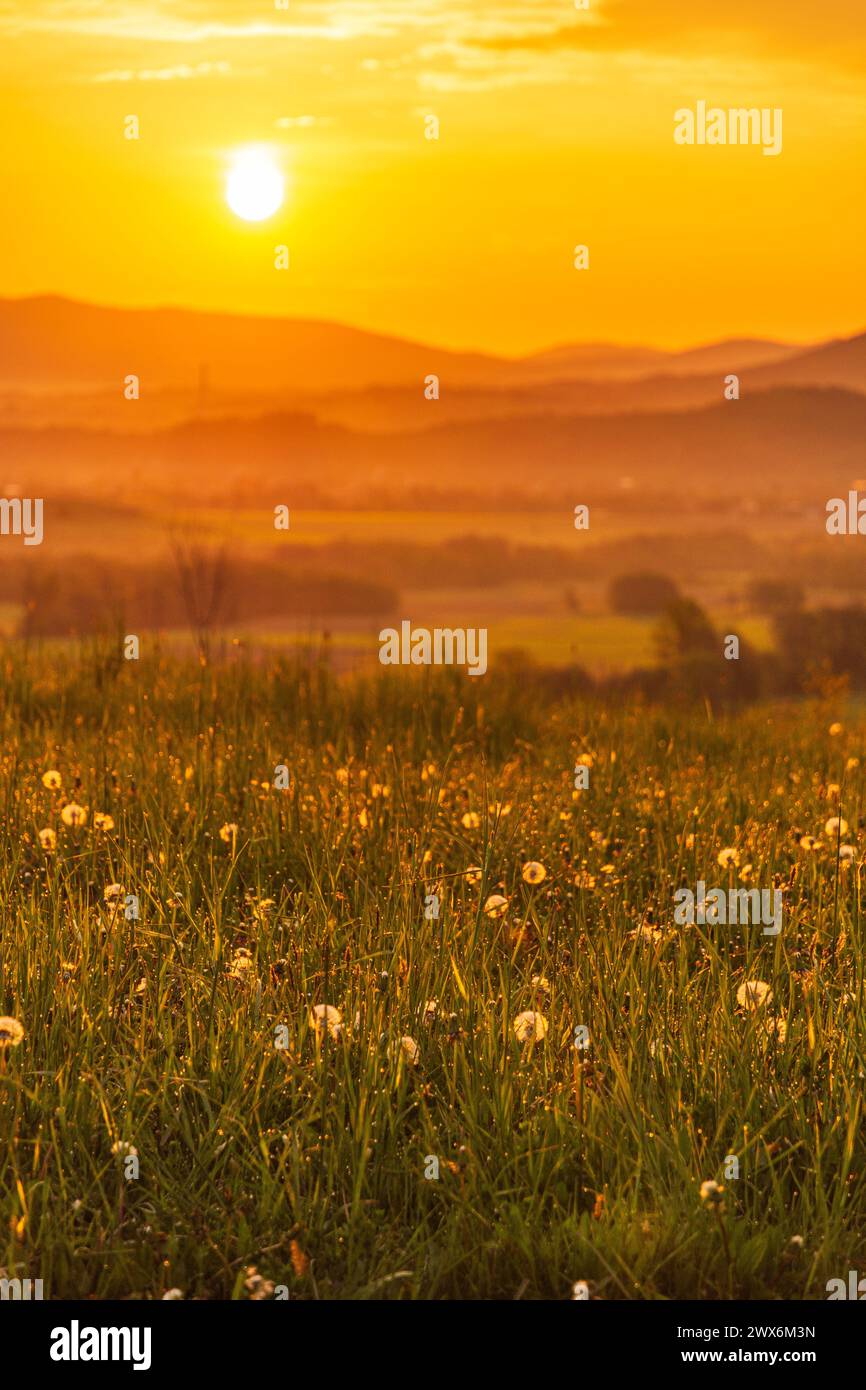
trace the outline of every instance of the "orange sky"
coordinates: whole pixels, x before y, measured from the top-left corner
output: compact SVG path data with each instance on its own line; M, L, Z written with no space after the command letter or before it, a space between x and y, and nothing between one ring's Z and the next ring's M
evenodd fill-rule
M59 293L110 304L163 303L334 319L442 344L516 353L563 341L604 340L682 346L723 336L751 334L806 340L861 331L866 124L866 18L861 0L727 0L593 0L584 14L569 0L292 0L284 11L272 0L0 0L0 97L7 193L0 262L0 295ZM680 147L673 140L674 112L702 100L710 105L783 108L784 146L776 159L753 147ZM270 145L291 186L282 212L260 225L240 222L224 204L224 179L232 152L249 143ZM274 270L272 249L281 242L290 247L290 271ZM574 271L573 248L579 242L590 246L590 270ZM438 142L424 139L424 116L433 112L441 122ZM141 139L123 139L124 116L139 116Z

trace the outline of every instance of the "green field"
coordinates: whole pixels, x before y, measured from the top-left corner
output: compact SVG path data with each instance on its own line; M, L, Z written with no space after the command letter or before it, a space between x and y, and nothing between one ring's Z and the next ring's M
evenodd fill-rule
M814 704L736 716L552 702L527 676L470 679L392 669L337 680L322 671L295 672L285 659L211 667L164 658L123 663L113 650L92 647L64 657L6 649L2 685L2 1012L24 1027L16 1046L7 1022L1 1056L3 1265L10 1276L43 1278L46 1298L160 1297L173 1288L185 1298L472 1298L568 1299L578 1279L602 1298L825 1298L826 1280L863 1267L866 1202L864 955L860 881L865 716ZM677 926L672 895L702 879L709 885L782 887L785 918L777 937L752 926ZM572 791L577 755L590 758L589 789ZM701 1202L702 1182L723 1184L723 1208ZM759 980L769 991L757 1006L743 987ZM853 856L838 858L838 815ZM333 1032L316 1020L328 1005Z

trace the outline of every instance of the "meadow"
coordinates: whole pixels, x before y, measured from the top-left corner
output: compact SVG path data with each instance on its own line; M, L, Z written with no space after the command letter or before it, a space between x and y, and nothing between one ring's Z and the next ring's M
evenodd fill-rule
M581 703L509 668L474 681L452 673L379 670L340 677L278 653L261 662L242 652L210 664L147 644L139 661L122 661L118 642L2 651L0 1102L3 1265L9 1277L42 1278L46 1298L569 1299L578 1280L602 1299L825 1299L826 1280L866 1266L866 1144L862 1123L864 974L861 886L866 719L839 696L716 717L713 710ZM674 925L673 893L697 884L782 888L783 929ZM575 791L575 765L589 769L588 788Z

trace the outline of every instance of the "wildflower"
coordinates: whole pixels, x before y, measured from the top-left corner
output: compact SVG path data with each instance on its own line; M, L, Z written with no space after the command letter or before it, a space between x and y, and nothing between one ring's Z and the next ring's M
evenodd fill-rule
M49 770L44 773L42 777L43 786L50 790L57 790L61 788L62 784L62 777L58 770Z
M94 829L108 832L114 829L115 823L111 815L106 813L94 812L93 823Z
M432 1026L438 1015L439 1007L438 1000L434 998L426 1001L423 1013L423 1021L426 1026Z
M138 1155L138 1151L129 1141L117 1140L112 1144L111 1151L112 1155L124 1157L128 1156L135 1157Z
M500 894L492 894L487 899L484 905L484 911L487 916L493 919L500 918L504 915L508 907L508 900Z
M239 828L237 823L226 823L221 828L219 832L220 838L226 843L235 843Z
M108 884L104 891L103 898L105 903L110 905L116 904L118 899L124 895L124 887L118 883Z
M536 995L549 996L551 992L550 984L548 980L544 975L537 974L532 976L531 984L533 989L536 993Z
M248 972L252 971L253 967L253 961L251 953L247 948L239 948L235 951L228 977L235 979L242 980L248 978Z
M260 1275L255 1266L247 1266L246 1272L247 1277L244 1282L244 1287L249 1293L251 1301L262 1301L271 1297L275 1291L274 1283Z
M519 1014L514 1021L514 1031L518 1041L525 1043L543 1040L548 1030L548 1023L538 1011L524 1011Z
M837 736L843 732L843 726L841 722L834 722L829 726L828 733L832 736Z
M662 930L650 922L644 922L628 934L630 937L650 943L656 943L664 938Z
M723 1197L724 1187L713 1180L705 1180L700 1187L700 1200L706 1207L715 1208L721 1211L724 1207L724 1201Z
M21 1043L25 1035L23 1026L16 1018L8 1017L0 1017L0 1048L15 1047Z
M465 812L461 819L461 823L465 829L477 829L480 825L480 819L478 813L474 812Z
M764 1030L769 1037L775 1037L777 1041L784 1042L787 1036L787 1023L785 1019L778 1017L769 1017L764 1020Z
M721 850L717 857L717 862L720 867L727 868L738 865L740 861L740 855L738 850L733 847L728 847Z
M846 764L846 771L854 771L859 765L859 758L855 757L848 757Z
M834 839L841 835L845 835L848 830L848 823L843 818L837 817L830 817L825 824L825 833L829 838Z
M470 866L464 873L464 877L467 882L473 884L480 882L483 875L482 869L477 866Z
M524 882L531 885L535 885L541 883L545 878L547 873L546 868L540 863L535 861L531 861L523 865L522 876Z
M326 1030L332 1039L336 1039L340 1037L342 1030L342 1017L340 1011L333 1006L324 1004L316 1004L310 1012L309 1019L310 1026L321 1036Z
M804 1237L800 1234L791 1235L788 1245L796 1251L802 1250L804 1243Z
M772 998L772 990L770 986L761 980L753 980L745 982L739 986L736 997L739 1005L745 1008L756 1009L770 1002Z
M64 824L71 827L84 825L87 819L88 809L70 801L61 811L61 818Z
M838 856L840 861L844 863L850 863L855 859L856 853L855 847L849 844L845 844L839 846L839 852Z
M400 1047L403 1057L413 1066L418 1066L420 1059L420 1050L418 1044L412 1037L407 1035L401 1038Z
M42 849L48 852L52 851L56 848L57 838L56 833L53 829L46 827L38 832L38 836Z

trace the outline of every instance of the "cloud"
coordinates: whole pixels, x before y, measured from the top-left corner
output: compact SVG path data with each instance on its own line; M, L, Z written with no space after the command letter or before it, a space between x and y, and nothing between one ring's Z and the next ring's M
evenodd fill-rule
M284 116L277 118L274 122L275 127L282 129L307 129L315 126L330 125L334 123L333 117L318 117L307 114L296 116Z
M696 52L711 55L729 54L744 57L806 58L860 68L866 64L866 32L863 25L862 0L836 0L818 13L812 0L728 0L714 13L713 5L696 6L692 0L645 0L637 5L625 0L593 0L593 8L566 26L557 20L535 21L521 30L477 37L476 45L489 51L545 54L574 50L585 52L636 51L666 53Z
M99 83L142 81L160 81L183 80L203 77L228 75L231 71L231 64L222 62L203 62L193 66L185 64L156 69L128 69L111 71L97 75L90 80Z

